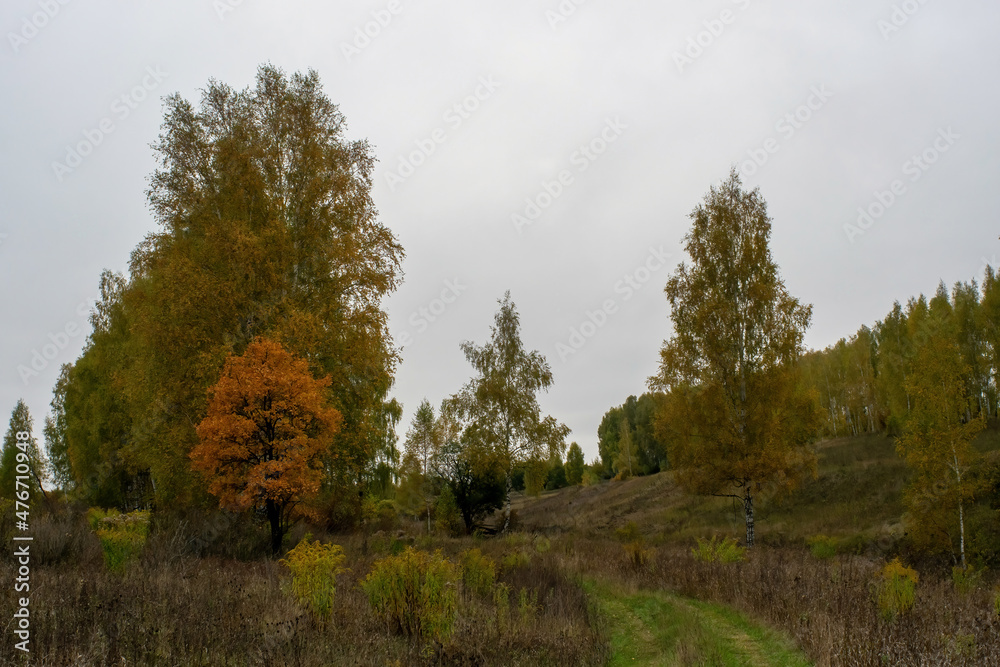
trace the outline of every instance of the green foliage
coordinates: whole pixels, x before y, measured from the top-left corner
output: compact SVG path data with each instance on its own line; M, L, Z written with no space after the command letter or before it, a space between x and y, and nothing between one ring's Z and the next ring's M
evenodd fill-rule
M807 538L807 543L810 547L813 556L819 559L832 559L837 553L837 539L821 534Z
M735 538L718 538L714 536L710 539L696 538L697 546L691 550L695 558L700 561L712 563L734 563L746 560L746 548L739 546Z
M322 544L318 541L310 542L309 534L279 562L288 567L292 574L292 592L301 603L307 605L319 618L329 618L332 613L336 587L336 576L347 569L343 566L346 559L341 546L334 544Z
M387 557L376 562L372 570L362 583L362 587L376 613L382 617L390 627L403 634L441 641L450 636L456 618L458 606L458 594L457 590L458 574L455 566L438 552L432 554L409 548L400 555Z
M545 483L545 490L555 490L563 488L569 485L564 464L560 462L557 462L549 468Z
M632 474L637 475L653 474L667 468L667 453L666 444L657 434L655 428L655 413L660 394L645 393L638 397L630 395L621 406L611 408L604 416L598 428L598 444L601 466L605 476L611 477L623 470L617 462L622 453L620 444L623 431L623 424L627 425L632 447ZM629 458L627 454L623 460L623 466L628 466Z
M484 598L491 598L496 580L496 563L488 557L482 554L479 549L474 548L464 551L461 555L462 578L465 589Z
M550 387L553 381L551 367L539 351L526 352L520 337L520 320L515 306L508 291L499 302L500 308L495 316L490 340L481 347L467 340L460 347L477 374L451 400L456 418L468 424L462 436L472 445L491 453L491 459L508 477L516 464L532 458L562 457L569 428L552 417L542 415L537 398L537 393ZM510 478L505 485L504 520L502 528L505 532L510 526L509 499Z
M551 542L547 537L539 535L534 540L534 547L536 552L540 554L544 554L551 550Z
M955 589L959 594L964 596L978 588L981 583L984 571L970 566L965 568L959 567L953 567L951 573L953 585Z
M456 536L462 534L465 528L462 517L456 502L454 494L450 486L446 485L442 489L437 501L435 509L435 524L437 528L451 535Z
M503 569L508 571L519 568L527 567L531 561L531 555L526 551L519 548L504 555L502 562Z
M88 513L89 524L100 540L106 566L110 572L122 572L129 563L137 559L141 553L149 535L151 513L147 511L136 511L124 514L115 509L106 510L91 508Z
M566 480L569 485L579 485L582 483L585 470L585 459L582 449L576 442L572 442L569 447L566 460L565 467Z
M883 619L890 621L911 610L915 601L916 585L919 579L916 571L903 565L897 557L883 567L875 584L874 593L878 607Z
M2 452L0 456L0 494L7 496L15 496L18 491L27 491L27 497L20 500L30 502L35 500L41 492L41 484L46 478L46 466L38 446L37 440L32 433L33 421L27 406L23 400L19 400L12 411L8 429L4 435ZM26 438L18 439L18 433L27 434ZM23 486L17 486L16 481L22 482Z

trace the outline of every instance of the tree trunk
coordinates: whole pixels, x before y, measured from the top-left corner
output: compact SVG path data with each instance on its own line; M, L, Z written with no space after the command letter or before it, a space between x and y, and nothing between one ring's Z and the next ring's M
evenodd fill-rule
M505 487L505 497L503 515L504 518L501 533L507 533L510 527L511 513L512 470L509 467L506 474Z
M273 500L268 500L266 504L266 511L271 530L271 548L273 556L277 556L281 549L283 534L281 523L281 513L280 508Z
M966 569L965 541L964 526L964 511L963 502L960 498L959 503L960 540L960 551L961 565L962 571Z
M749 487L746 491L744 499L744 504L746 524L746 541L747 547L752 547L754 544L754 518L753 499Z

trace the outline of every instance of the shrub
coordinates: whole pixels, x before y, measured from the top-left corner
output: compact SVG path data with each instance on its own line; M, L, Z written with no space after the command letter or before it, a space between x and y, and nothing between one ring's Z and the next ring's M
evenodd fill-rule
M812 555L819 559L832 559L837 553L837 539L820 534L807 539L807 543L810 547Z
M540 554L543 554L547 552L551 549L551 544L550 540L546 537L542 536L537 536L534 541L535 551Z
M641 532L637 524L633 521L629 521L623 526L615 530L615 533L618 539L624 543L634 542L635 541L641 539Z
M875 587L876 600L880 611L884 619L888 621L892 620L898 616L911 610L915 600L915 590L918 579L918 575L916 571L903 565L897 557L883 567Z
M437 501L435 509L435 524L438 530L454 536L459 536L465 532L465 525L460 512L453 492L449 486L445 484Z
M105 511L98 508L92 508L88 513L89 522L101 543L105 563L109 571L122 572L127 564L138 558L148 538L151 512L147 511L135 511L124 515L115 509Z
M519 549L505 555L502 562L503 568L504 570L508 570L525 567L529 565L531 561L530 555L525 551Z
M482 597L488 597L492 594L496 579L496 563L488 557L483 555L479 549L474 548L463 552L461 556L462 574L463 583L466 589Z
M309 534L279 562L289 568L292 574L292 592L301 603L309 606L316 615L322 618L331 617L336 585L336 576L346 570L343 566L345 559L342 548L335 544L322 545L319 541L309 542Z
M642 569L650 562L654 553L652 549L646 548L643 540L637 539L624 545L627 565L634 569Z
M372 570L362 583L362 587L376 613L382 616L388 624L403 634L443 640L451 634L457 612L457 574L455 566L438 552L431 554L416 550L411 547L398 556L390 556L376 562Z
M691 550L695 558L700 561L726 563L741 562L746 560L746 548L738 545L735 538L724 538L718 539L714 535L709 541L697 537L697 546Z

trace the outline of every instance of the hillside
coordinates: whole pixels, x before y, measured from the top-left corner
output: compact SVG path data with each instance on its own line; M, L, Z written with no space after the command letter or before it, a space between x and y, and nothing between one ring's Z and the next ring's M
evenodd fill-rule
M902 493L908 479L908 470L895 451L892 439L881 434L825 440L815 445L818 461L818 477L784 498L764 498L757 504L757 539L766 544L802 543L818 533L835 537L852 550L861 550L871 545L889 545L904 534L901 519L904 512ZM523 530L542 532L575 532L594 535L610 532L632 522L653 542L682 542L713 533L741 537L744 529L742 507L728 499L693 496L684 493L674 481L674 473L670 471L623 481L608 480L590 487L577 486L544 493L535 499L519 493L512 502ZM1000 449L1000 431L994 426L980 435L976 448L988 454Z

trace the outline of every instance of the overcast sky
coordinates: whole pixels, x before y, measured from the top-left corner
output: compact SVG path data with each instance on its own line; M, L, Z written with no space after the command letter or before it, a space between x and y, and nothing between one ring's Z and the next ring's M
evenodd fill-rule
M348 138L368 138L378 158L373 196L381 218L405 247L405 283L385 304L396 343L405 344L394 393L405 408L401 437L423 396L437 405L473 374L458 346L464 340L485 343L500 296L509 289L521 315L523 343L548 357L555 380L542 408L569 426L590 460L597 452L597 427L605 410L643 392L671 329L663 285L679 261L691 210L736 164L747 186L760 188L773 219L771 248L790 293L815 307L806 345L820 349L884 316L896 300L976 277L1000 254L1000 132L997 128L1000 4L985 0L849 0L833 3L752 0L662 3L649 0L509 0L502 2L179 0L160 2L5 0L0 10L0 91L0 276L3 280L0 397L3 424L19 396L28 401L39 434L60 364L77 359L89 330L87 315L103 268L126 272L129 253L154 226L144 195L162 115L161 96L176 92L194 101L211 77L241 89L252 84L258 65L269 62L290 73L313 68L348 120Z

